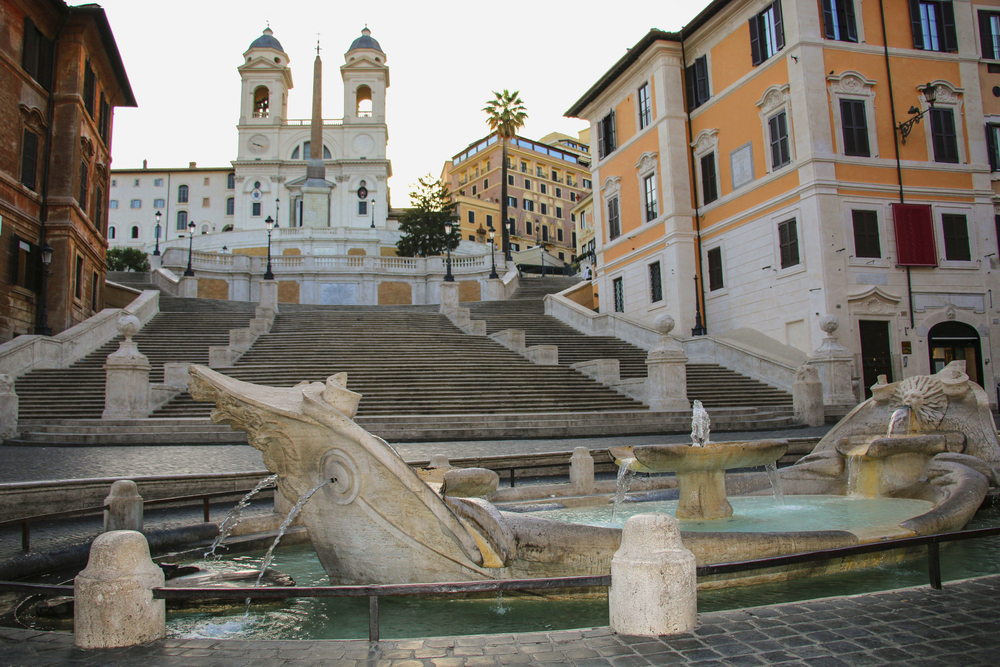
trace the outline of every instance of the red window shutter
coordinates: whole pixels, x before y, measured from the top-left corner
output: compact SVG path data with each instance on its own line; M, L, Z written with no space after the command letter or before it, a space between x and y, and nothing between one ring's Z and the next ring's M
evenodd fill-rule
M902 204L892 203L897 252L897 264L901 266L925 266L934 267L938 265L936 249L934 239L932 214L930 205Z

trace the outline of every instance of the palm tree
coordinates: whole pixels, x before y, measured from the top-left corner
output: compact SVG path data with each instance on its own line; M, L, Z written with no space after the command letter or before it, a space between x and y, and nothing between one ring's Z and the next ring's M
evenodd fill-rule
M504 88L502 93L493 91L495 98L489 101L483 110L487 115L487 122L492 132L496 132L502 143L502 177L501 200L501 220L502 244L505 261L512 261L507 213L508 202L507 189L508 179L507 175L508 161L507 140L516 136L518 131L524 124L528 117L523 102L519 97L519 91L510 92Z

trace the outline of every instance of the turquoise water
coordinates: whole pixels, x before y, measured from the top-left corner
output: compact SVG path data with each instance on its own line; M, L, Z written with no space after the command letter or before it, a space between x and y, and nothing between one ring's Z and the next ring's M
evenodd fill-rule
M488 633L532 632L608 625L607 596L551 599L538 596L514 597L509 594L497 599L445 600L416 598L384 598L380 601L382 638L398 638ZM243 605L168 613L168 633L171 637L249 639L367 639L367 598L331 598L252 603L250 614L245 617ZM698 592L699 612L707 612L927 585L926 559L919 557L901 564L891 562L861 571L785 582ZM942 578L946 581L1000 573L1000 537L952 543L941 550ZM305 545L277 549L272 567L293 577L298 586L329 584L312 547ZM209 565L219 571L258 569L264 552L221 559ZM1000 511L992 509L979 512L970 528L1000 525Z
M884 498L853 498L841 496L788 496L782 504L768 496L729 498L735 512L729 518L700 521L680 521L681 530L703 532L784 532L806 530L848 530L859 526L894 525L932 509L932 503L919 500ZM565 522L612 527L622 527L627 519L635 514L656 512L674 515L678 504L677 500L622 503L612 521L612 505L606 504L601 506L531 512L530 516Z

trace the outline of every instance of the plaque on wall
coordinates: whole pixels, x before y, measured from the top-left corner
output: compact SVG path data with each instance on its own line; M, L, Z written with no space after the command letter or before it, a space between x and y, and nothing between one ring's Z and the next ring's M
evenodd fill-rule
M731 152L730 157L731 165L732 187L735 190L749 183L753 182L755 178L754 173L753 161L752 142L749 142Z

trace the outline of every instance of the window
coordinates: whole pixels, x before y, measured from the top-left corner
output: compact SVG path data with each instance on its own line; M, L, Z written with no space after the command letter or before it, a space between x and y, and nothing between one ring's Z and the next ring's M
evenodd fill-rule
M110 200L109 201L109 209L118 209L118 200L114 199Z
M531 190L531 180L526 178L524 180L524 189L529 190Z
M164 179L160 178L155 178L153 184L156 187L162 187L164 183Z
M227 189L235 189L235 173L229 173L227 177Z
M526 226L526 235L530 235L529 236L533 234L532 222L530 220L526 220L525 224Z
M228 197L226 204L226 215L230 216L234 215L235 201L235 197Z
M775 54L784 47L783 27L780 0L777 0L762 12L750 18L749 23L752 57L752 65L757 66Z
M488 229L492 229L493 227L493 216L487 213L486 218L486 225Z
M560 198L562 197L562 193L561 188L557 187L555 189L555 196L556 198Z
M534 201L527 199L523 199L523 207L525 211L534 211Z
M957 51L957 37L953 5L950 0L909 0L911 24L914 48L931 51Z
M12 250L13 276L15 284L26 289L33 290L37 289L40 274L36 271L40 258L37 246L16 236L12 236L13 246Z
M648 126L651 121L651 111L650 86L648 82L644 82L639 88L637 94L638 106L639 128L642 129Z
M367 215L368 212L367 207L367 201L363 200L358 202L358 215Z
M862 258L881 258L881 254L877 212L873 210L852 210L853 227L855 246L855 257Z
M98 297L99 281L97 271L92 273L91 305L91 309L95 311L97 310L98 301Z
M488 179L484 179L483 184L483 189L486 190L489 186L489 181Z
M619 214L619 201L617 197L614 197L609 200L607 205L608 211L608 230L609 240L613 240L617 238L621 235L620 219Z
M583 188L586 189L592 189L592 181L589 179L584 178L583 180L582 178Z
M468 211L468 222L472 224L476 223L475 222L475 211Z
M154 205L153 203L154 208L164 208L165 206L165 199L161 198L159 199L154 199ZM117 205L114 207L117 208Z
M780 260L781 268L784 269L793 266L798 265L800 261L799 254L796 222L795 218L778 224Z
M651 302L655 303L663 300L661 271L660 262L654 262L648 266L649 272L650 294Z
M703 206L711 203L718 199L718 188L716 167L715 160L715 152L713 151L701 157L700 161L703 201Z
M541 202L540 207L540 212L543 216L548 214L547 209L547 204Z
M569 194L569 198L571 202L575 202L576 200L576 193L574 192L570 192Z
M556 211L555 216L558 218L563 218L563 212L562 208L557 206L555 210Z
M116 229L114 226L110 226L108 232L108 239L113 240L117 239L116 238Z
M625 312L624 303L623 277L619 277L612 280L614 307L614 312Z
M90 57L85 60L84 78L83 101L88 115L94 118L96 85L96 78L90 62Z
M130 208L133 209L141 209L141 199L134 199L130 200Z
M80 184L78 200L79 206L86 211L88 201L89 183L89 170L87 162L83 161L80 165Z
M790 163L789 139L787 130L786 115L786 111L781 111L768 119L768 127L772 169L777 169Z
M52 90L52 80L54 56L54 46L53 41L49 39L38 29L30 18L26 16L24 22L22 57L22 68L46 90Z
M510 186L514 186L514 176L512 175L508 175L508 185Z
M188 215L186 211L178 211L176 218L176 223L175 227L176 231L185 232L187 231Z
M131 231L130 235L131 239L139 239L139 228L137 225L133 225L131 229Z
M116 179L112 179L111 182L111 186L113 187L117 187L117 181Z
M540 193L543 194L547 194L547 187L545 183L541 183L540 186Z
M707 61L707 56L701 56L695 60L693 64L685 68L685 79L687 102L688 110L694 110L703 104L710 98L708 78Z
M77 256L76 260L75 283L75 290L74 295L77 300L81 300L83 293L84 260L82 256Z
M934 158L935 162L952 163L959 163L958 147L953 109L932 108L929 113L933 145Z
M540 225L541 231L542 241L549 241L549 229L547 225Z
M557 228L557 241L562 242L564 239L564 232L562 228Z
M38 135L25 128L23 132L21 159L21 177L20 181L25 187L34 191L37 186L38 140Z
M849 42L858 42L854 4L854 0L822 0L824 28L824 34L827 39Z
M188 203L189 199L189 189L187 185L180 185L178 188L178 192L177 203Z
M615 150L617 146L616 140L615 114L613 110L598 122L599 156L602 159Z
M508 196L507 201L508 206L513 208L517 208L518 202L517 198L516 197Z
M209 186L210 184L210 177L204 177L203 181L203 185L205 186Z
M252 210L251 215L254 217L261 217L261 202L253 202L252 205Z
M844 149L845 155L852 156L870 157L867 123L864 100L842 99L840 101L843 130Z
M94 216L93 221L98 228L99 229L103 229L103 220L104 212L103 208L104 192L101 187L97 187L94 202Z
M136 178L138 179L134 179L134 187L139 187L140 185L140 179Z
M202 207L205 208L209 208L210 206L210 198L208 197L204 197L202 203Z
M1000 125L986 124L986 130L989 162L991 167L991 171L1000 171Z
M477 187L474 183L472 186L472 194L474 197L477 193Z
M644 202L645 212L645 221L651 221L657 217L657 196L655 180L655 173L647 176L643 179Z
M520 171L523 173L527 173L528 169L528 167L527 163L521 161L520 166Z
M721 247L709 249L707 253L709 281L709 291L716 291L724 287L724 280L721 251Z
M979 11L980 39L983 59L1000 59L1000 14L984 11Z
M971 261L971 254L967 222L966 216L959 214L942 214L942 221L945 251L945 259L955 261Z

